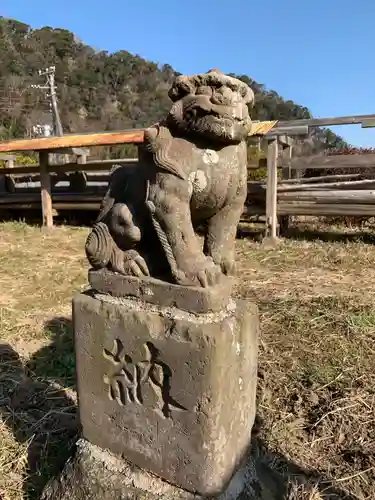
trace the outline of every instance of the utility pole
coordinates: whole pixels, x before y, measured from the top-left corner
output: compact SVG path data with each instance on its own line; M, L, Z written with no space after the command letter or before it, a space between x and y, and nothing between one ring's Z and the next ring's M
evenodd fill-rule
M52 115L53 120L54 136L63 136L63 131L60 117L57 103L57 99L55 81L55 66L51 66L43 70L38 71L39 76L46 76L47 79L45 85L33 85L30 87L42 90L47 90L49 94L47 94L50 99L50 108Z
M39 76L46 76L46 81L45 85L31 85L32 88L43 90L47 90L47 95L50 99L50 111L52 115L53 129L53 135L58 136L63 136L63 131L60 117L57 102L56 88L55 81L55 66L51 66L43 70L38 71ZM59 163L59 157L62 162L66 159L66 155L53 154L51 157L52 162ZM42 133L45 136L51 135L49 133L48 126L44 126Z
M55 81L55 66L51 66L43 70L38 71L39 76L46 76L46 81L45 85L30 85L33 88L47 91L47 97L50 98L50 111L52 116L53 130L53 135L58 136L62 136L64 135L59 112L58 108ZM89 154L89 150L80 148L68 148L71 149L73 154L87 157ZM50 135L50 125L45 125L43 126L37 126L38 132L46 137ZM57 162L60 157L62 163L69 161L69 154L59 154L55 153L53 156Z

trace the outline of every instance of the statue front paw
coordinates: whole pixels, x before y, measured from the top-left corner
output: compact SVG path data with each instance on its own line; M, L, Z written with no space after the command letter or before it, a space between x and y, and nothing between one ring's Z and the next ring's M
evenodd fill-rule
M136 276L140 277L145 276L149 276L150 274L146 261L143 258L136 250L132 250L124 251L118 250L113 253L111 260L111 266L114 271L124 275L131 276Z
M230 276L235 276L236 272L236 263L233 257L223 257L217 261L216 262L220 267L223 273L224 274Z
M223 274L230 276L236 276L236 268L235 253L232 251L214 251L211 249L208 254L215 264L219 266Z
M191 260L178 267L177 271L175 273L175 278L177 283L182 285L197 286L206 288L214 285L218 283L222 274L220 267L215 264L211 258L207 257L201 259Z

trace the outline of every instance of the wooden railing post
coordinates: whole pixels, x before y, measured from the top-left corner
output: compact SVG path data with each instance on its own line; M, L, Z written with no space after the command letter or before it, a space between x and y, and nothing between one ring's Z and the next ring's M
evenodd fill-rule
M49 158L48 151L40 151L39 154L40 179L41 187L42 216L43 220L43 226L49 228L53 227L52 196L51 195L51 183L50 174L48 170Z
M276 241L277 235L277 228L278 224L277 217L277 171L278 149L278 140L277 137L269 140L267 152L267 163L266 208L266 238L272 241Z
M292 169L292 158L293 140L289 138L284 138L286 139L282 144L283 149L282 154L282 180L289 180L293 178ZM290 218L287 214L279 217L279 226L281 235L285 234L289 226Z

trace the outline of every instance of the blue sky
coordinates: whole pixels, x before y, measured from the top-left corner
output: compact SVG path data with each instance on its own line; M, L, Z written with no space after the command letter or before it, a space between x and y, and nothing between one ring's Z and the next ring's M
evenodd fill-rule
M286 98L308 107L316 117L338 116L375 113L375 0L318 0L307 2L300 0L270 0L261 2L250 0L227 1L223 0L119 0L100 1L86 0L61 0L54 2L43 0L0 0L0 15L14 18L37 28L47 25L71 30L84 42L97 48L112 51L124 49L156 62L169 64L182 73L198 73L216 66L223 71L248 75ZM364 146L375 146L375 129L362 130L358 125L333 129L352 144Z

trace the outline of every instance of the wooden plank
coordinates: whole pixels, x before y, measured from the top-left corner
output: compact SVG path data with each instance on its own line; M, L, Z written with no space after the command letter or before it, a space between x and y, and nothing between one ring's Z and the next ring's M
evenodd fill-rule
M127 159L91 160L85 164L71 163L67 163L63 165L49 165L48 170L52 173L63 173L76 171L95 172L95 171L102 172L107 172L115 165L126 165L130 167L134 167L138 165L138 159ZM22 174L30 174L39 173L39 165L23 165L21 166L16 166L10 170L6 168L0 168L0 175L12 174L17 175ZM248 163L248 169L256 169L266 167L268 161L264 158L260 158L257 162Z
M85 195L81 193L74 195L74 193L53 193L52 200L53 206L58 202L86 203L91 202L96 202L101 203L103 196L101 195ZM34 192L30 193L25 193L12 195L8 195L0 197L0 205L6 204L29 203L35 203L39 202L41 198L39 193Z
M365 120L361 123L361 127L364 128L374 128L375 126L375 118L373 119L369 119Z
M40 182L40 169L38 173L32 174L4 175L7 180L10 176L15 181L15 185L17 188L19 184L30 183L35 183ZM51 185L54 186L62 180L66 180L68 183L68 178L67 176L51 173L50 176L51 181ZM21 189L32 189L32 186L25 186Z
M301 125L305 125L310 127L314 127L316 126L320 127L340 125L360 124L366 120L375 120L375 114L369 114L367 115L355 115L339 117L322 118L302 119L286 121L278 121L277 127L297 126Z
M74 148L70 148L73 154L77 156L86 156L86 157L90 155L90 149L88 148L76 148L72 147Z
M15 160L16 158L16 156L15 155L1 154L0 155L0 161Z
M304 125L299 126L293 125L295 126L284 126L282 127L278 126L274 128L268 133L264 136L264 137L268 139L273 138L279 136L291 135L292 136L304 136L308 135L309 131L309 127Z
M278 147L278 143L277 139L273 139L268 143L267 158L267 173L266 218L266 236L272 240L275 240L277 236L277 228L278 224L277 217L277 169Z
M49 150L50 153L54 153L56 152L60 154L67 155L72 155L77 156L84 155L88 156L91 149L85 148L65 147L64 148L60 148Z
M375 216L375 204L370 204L366 205L362 204L330 204L300 203L292 204L293 203L280 202L278 205L278 210L279 214L292 215L328 216L344 216L348 215L357 216Z
M42 210L43 226L48 228L52 228L53 224L52 200L51 197L51 186L50 175L48 171L48 151L41 151L39 154L40 180L41 182L41 194Z
M5 203L0 205L0 211L7 210L30 210L34 209L40 211L41 207L41 202L40 197L38 202L23 203L21 202L16 204L10 203Z
M8 175L10 174L15 176L16 177L22 175L32 175L40 172L40 170L39 165L30 165L26 166L21 166L17 167L17 166L11 169L7 168L1 168L0 171L0 175ZM49 165L49 169L51 168Z
M138 159L121 159L119 160L104 160L87 162L86 164L69 163L62 165L49 165L47 170L51 173L56 173L60 174L64 173L77 171L94 172L108 172L115 165L126 165L130 168L138 166ZM13 175L19 175L39 173L39 165L28 165L26 166L20 166L10 169L4 168L0 169L0 175L12 174Z
M51 137L28 139L20 139L3 142L0 143L0 152L32 151L51 150L59 150L63 148L70 148L120 144L125 143L142 143L144 138L144 129L134 129L112 132L104 132L84 134L70 134L58 137L55 136ZM299 127L327 126L351 124L361 124L371 120L375 120L375 114L357 115L341 117L305 119L284 121L279 121L268 133L275 135L279 135L288 134L287 129L292 130L289 135L304 134L304 129ZM254 132L261 130L263 122L258 122L254 122L253 130L250 134L258 133L262 135L269 130L268 126L263 127L265 132ZM264 122L266 125L271 122Z
M138 165L138 159L123 159L121 160L115 160L93 161L88 162L85 164L69 163L62 165L49 165L48 170L51 173L56 173L60 174L69 172L80 171L84 171L88 173L93 172L109 172L113 165L125 165L132 169ZM4 168L0 168L0 176L10 174L17 176L20 175L37 174L40 170L38 165L27 165L23 166L17 166L11 169ZM251 164L247 168L254 169L266 167L266 159L261 158L257 164Z
M282 179L287 180L291 179L292 175L291 165L292 155L292 146L293 140L286 136L285 139L290 139L282 142L283 147L282 156ZM289 226L290 220L289 216L284 215L279 217L279 230L281 235L285 234ZM279 140L280 143L280 137Z
M119 164L123 165L128 164L138 164L138 158L123 158L121 159L113 159L93 160L89 161L91 162L86 162L86 165L90 166L99 165L107 165L111 167L115 164Z
M321 154L307 157L294 157L292 161L292 168L295 169L319 168L323 169L330 168L352 168L371 167L375 167L375 154L371 153L367 154L334 155L330 156Z
M53 206L55 210L72 210L77 211L75 210L84 211L96 211L100 210L101 202L83 203L75 203L61 202L57 202L59 203L54 203Z
M277 192L278 196L284 193L293 193L297 196L297 193L324 192L329 193L335 190L344 193L348 191L358 191L375 190L375 179L360 180L362 181L327 183L298 185L300 184L282 184L282 181L278 183ZM261 200L267 199L267 184L258 181L256 182L248 182L248 192L252 200L258 199Z
M292 163L292 145L290 144L291 145L286 145L283 147L282 156L282 177L283 181L291 179L292 175L292 171L291 167Z
M339 174L322 176L299 178L295 178L284 180L278 181L279 185L288 184L292 184L296 185L300 184L317 183L322 183L325 181L332 180L332 181L336 180L338 181L340 180L359 179L365 176L367 180L368 179L375 178L375 170L374 173L368 174L370 173L362 174L358 173L352 174Z
M144 131L135 129L133 130L126 130L115 132L107 132L84 134L75 134L60 136L54 136L41 138L25 139L18 139L0 143L0 152L33 151L58 150L62 148L81 147L93 146L112 145L128 143L143 143Z
M319 190L326 190L330 191L335 188L348 189L368 188L371 186L375 185L375 179L364 179L366 180L350 181L334 182L328 183L306 184L283 184L278 186L278 192L293 191L299 191L306 190L304 191Z
M315 204L309 203L305 205L301 204L288 204L284 202L280 202L277 206L278 215L283 215L328 216L375 216L375 205L345 204L330 205L324 204ZM257 205L249 205L244 208L243 216L261 216L265 214L264 207Z
M61 211L61 210L88 211L99 211L101 204L100 202L90 203L76 203L62 202L58 202L53 204L53 209ZM0 205L0 210L40 210L41 206L40 198L38 201L26 203L21 202L15 203L5 203Z
M337 190L331 190L329 191L292 192L280 193L278 195L278 202L284 201L290 203L309 202L319 204L344 204L348 203L361 204L375 204L375 190L349 190L345 191Z
M74 148L81 147L111 145L130 143L138 144L143 142L144 138L144 129L135 129L112 132L105 132L82 134L69 134L62 136L56 136L28 139L17 139L0 143L0 152L35 151L47 150L51 152L72 152ZM275 136L288 134L293 135L306 135L308 132L308 128L302 124L292 125L287 124L283 127L278 126L270 129L268 125L270 122L255 123L250 134L265 135L271 134Z
M339 164L335 165L334 163L325 165L319 164L313 165L306 167L310 170L318 170L327 169L331 170L342 169L344 168L348 170L355 169L370 169L375 168L375 164L371 163L367 165L365 161L363 164L349 164L351 163L345 164ZM299 174L300 174L307 168L303 166L299 167L292 166L292 169Z

